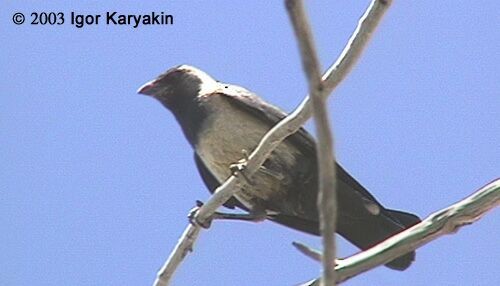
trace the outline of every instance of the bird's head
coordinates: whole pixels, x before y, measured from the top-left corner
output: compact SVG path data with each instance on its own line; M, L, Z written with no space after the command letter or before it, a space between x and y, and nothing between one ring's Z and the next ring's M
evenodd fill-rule
M220 86L218 82L206 73L194 67L187 65L181 65L170 69L160 75L155 79L144 84L138 89L138 93L154 97L170 108L177 103L191 101L199 96L206 94L214 93Z
M160 75L155 79L148 82L143 85L138 89L138 93L150 96L158 100L174 114L189 142L193 145L196 140L199 129L208 116L206 108L202 107L202 98L207 98L203 96L214 94L220 91L222 85L206 73L194 67L187 65L181 65L170 69Z

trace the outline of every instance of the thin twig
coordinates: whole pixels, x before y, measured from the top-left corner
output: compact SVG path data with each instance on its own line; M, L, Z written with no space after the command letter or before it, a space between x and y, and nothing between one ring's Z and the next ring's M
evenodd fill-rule
M323 92L321 77L321 70L316 50L315 51L313 36L311 29L304 7L302 0L287 0L286 3L287 10L292 23L299 46L301 54L303 68L309 83L309 90L313 111L313 115L318 138L317 143L317 153L319 176L318 206L320 222L320 229L322 234L323 244L323 273L322 277L323 281L322 285L329 286L334 286L336 281L335 274L335 262L336 254L335 240L336 218L336 196L335 189L336 181L334 148L333 137L330 126L326 101L326 96Z
M479 219L489 211L500 205L500 179L497 179L483 187L468 197L452 205L445 209L435 212L418 224L386 240L371 248L343 260L335 269L337 273L337 282L339 283L390 261L404 254L414 250L444 235L455 233L463 226L471 224ZM302 286L315 286L320 285L320 280L318 279L307 282Z
M293 241L295 242L292 242L292 245L303 254L309 257L314 260L321 262L323 258L323 256L321 252L306 245L302 243Z
M337 61L328 70L323 76L323 86L325 94L330 94L337 85L342 81L360 56L364 48L383 15L389 1L384 1L374 0L359 22L357 27ZM312 109L307 96L296 109L288 116L276 125L262 138L257 147L248 158L247 166L244 172L249 178L260 167L272 151L287 137L295 133L310 117L312 113ZM193 226L197 231L184 232L177 245L182 247L175 247L169 258L159 272L154 286L164 286L168 285L171 277L182 261L184 257L176 252L186 253L186 249L192 249L193 245L199 234L199 226ZM199 210L195 218L199 222L204 222L225 202L241 188L241 182L234 176L230 176L221 186L217 188L214 194Z

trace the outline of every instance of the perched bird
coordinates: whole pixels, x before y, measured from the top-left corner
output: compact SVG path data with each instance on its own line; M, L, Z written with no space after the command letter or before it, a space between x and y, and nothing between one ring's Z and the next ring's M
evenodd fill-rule
M211 193L231 175L230 165L243 158L243 150L250 152L256 147L263 136L269 129L286 116L286 113L264 101L253 93L241 87L219 82L204 72L192 66L182 65L171 69L139 88L138 93L154 97L172 112L193 149L195 162L201 177ZM247 185L223 205L229 208L238 207L257 217L263 217L286 226L315 235L320 235L317 204L318 188L318 177L315 141L303 128L281 143L254 175L250 177ZM337 193L338 213L337 232L359 248L366 249L419 222L419 218L413 214L384 208L369 192L337 163ZM405 270L415 258L415 252L410 252L386 264L390 269Z

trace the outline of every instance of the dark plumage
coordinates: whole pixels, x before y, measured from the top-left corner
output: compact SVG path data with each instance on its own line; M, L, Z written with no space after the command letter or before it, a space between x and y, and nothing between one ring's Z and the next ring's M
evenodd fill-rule
M266 132L286 115L283 111L265 102L257 96L244 88L218 82L202 71L190 66L184 65L170 69L156 79L142 86L138 92L156 98L173 113L194 151L195 162L203 180L211 193L230 176L229 166L243 157L242 150L252 151ZM286 226L315 235L319 235L318 209L316 205L318 190L318 180L315 145L314 140L303 128L282 142L255 175L250 178L252 184L248 185L224 205L229 208L237 207L255 214L264 214L266 218ZM420 221L418 217L408 213L386 209L362 186L337 163L338 233L361 249L366 249ZM386 266L399 270L405 270L414 259L415 253L411 252L392 261Z

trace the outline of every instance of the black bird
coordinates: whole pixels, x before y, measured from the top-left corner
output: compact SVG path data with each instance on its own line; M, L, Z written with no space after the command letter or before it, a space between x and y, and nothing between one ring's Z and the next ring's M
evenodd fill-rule
M232 174L229 166L244 157L243 150L252 151L266 132L287 115L283 111L265 102L253 93L241 87L219 82L201 70L186 64L170 69L153 80L143 85L138 92L155 98L171 111L180 125L185 136L194 150L194 157L199 173L211 193ZM259 215L280 224L315 235L320 235L317 204L318 186L318 177L315 144L314 140L303 128L281 143L256 173L249 179L250 183L223 205L229 208L238 207L258 217ZM419 222L419 218L412 214L385 208L360 184L337 163L338 233L359 248L366 249ZM415 258L415 252L410 252L390 262L386 266L398 270L405 270Z

